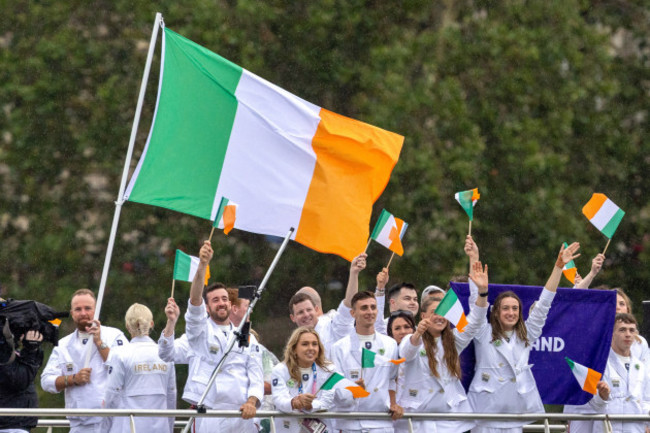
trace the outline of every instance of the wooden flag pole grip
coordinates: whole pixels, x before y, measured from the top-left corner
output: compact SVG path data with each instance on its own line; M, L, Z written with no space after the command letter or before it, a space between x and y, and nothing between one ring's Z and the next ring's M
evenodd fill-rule
M387 265L386 264L386 269L388 269L391 263L393 258L394 258L395 254L394 251L391 256Z
M469 224L468 235L471 236L472 228L472 220L469 220Z
M367 253L367 251L369 247L372 240L372 238L369 238L367 245L363 252L363 253Z
M602 253L604 256L605 254L606 250L607 251L609 244L610 246L611 239L612 238L610 238L607 243Z
M171 296L169 297L174 298L174 291L175 283L175 279L173 279L171 291Z
M213 226L209 236L208 242L209 241L210 243L213 236L215 229L215 227Z

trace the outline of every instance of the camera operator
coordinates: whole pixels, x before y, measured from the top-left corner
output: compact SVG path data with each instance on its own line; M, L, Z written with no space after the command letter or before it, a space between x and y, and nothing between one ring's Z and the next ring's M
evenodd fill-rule
M43 353L40 346L44 336L38 331L30 330L20 336L19 341L23 343L21 351L16 351L17 342L9 328L9 322L5 319L0 338L0 408L38 408L37 394L33 383L36 375L43 361ZM0 420L0 433L21 433L28 432L37 425L37 417L3 416Z

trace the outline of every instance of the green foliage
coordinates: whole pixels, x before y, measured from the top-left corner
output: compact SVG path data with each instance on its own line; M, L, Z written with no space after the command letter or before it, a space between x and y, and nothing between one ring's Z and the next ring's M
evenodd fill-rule
M642 300L648 279L650 208L643 196L648 186L648 66L649 2L579 1L437 1L373 2L360 0L307 2L232 0L149 3L120 1L3 2L0 23L0 281L5 296L36 299L66 311L72 291L81 287L98 288L155 10L163 11L168 27L302 97L327 108L403 134L407 139L390 183L375 207L375 217L383 206L411 224L404 240L407 253L391 264L391 281L410 280L420 287L432 283L443 285L453 275L467 272L462 248L468 219L452 197L455 192L479 186L482 196L475 210L473 232L495 283L543 284L562 241L581 241L583 255L575 262L583 275L589 271L590 260L607 242L580 213L593 191L605 193L627 212L607 254L609 259L595 283L626 287L635 301ZM161 330L176 247L194 255L211 228L210 222L143 205L124 204L101 316L102 323L121 327L126 308L135 301L150 305ZM292 244L279 264L253 318L264 342L279 353L289 330L286 305L291 293L305 284L320 290L327 308L339 303L347 280L348 262ZM213 279L231 283L259 283L278 246L262 236L234 231L228 238L218 233L214 241ZM141 153L153 112L159 57L156 53L131 169ZM390 252L373 243L361 287L374 287L374 276L388 261ZM190 288L179 282L176 297L182 305ZM61 397L42 396L42 406L61 405Z

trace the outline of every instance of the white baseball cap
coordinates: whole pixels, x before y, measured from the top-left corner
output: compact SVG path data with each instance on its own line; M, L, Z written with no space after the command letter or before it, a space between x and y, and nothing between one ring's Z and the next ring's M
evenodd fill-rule
M436 292L443 294L441 295L445 295L446 291L441 288L437 286L433 285L428 285L423 291L421 295L421 301L425 299L428 296Z

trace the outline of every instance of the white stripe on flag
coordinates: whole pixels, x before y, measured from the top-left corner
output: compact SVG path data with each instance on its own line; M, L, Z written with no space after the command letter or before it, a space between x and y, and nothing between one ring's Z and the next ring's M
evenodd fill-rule
M602 230L609 222L619 209L610 199L607 199L598 211L590 221L597 228L602 231Z

